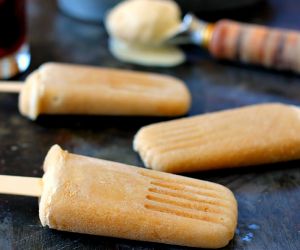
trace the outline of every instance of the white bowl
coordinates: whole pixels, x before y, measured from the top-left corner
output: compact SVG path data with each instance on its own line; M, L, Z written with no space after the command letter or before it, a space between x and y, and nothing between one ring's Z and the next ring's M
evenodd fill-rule
M116 4L120 2L120 0L57 0L59 8L65 13L75 18L76 18L87 21L92 21L99 22L103 20L105 16L106 11L111 8Z

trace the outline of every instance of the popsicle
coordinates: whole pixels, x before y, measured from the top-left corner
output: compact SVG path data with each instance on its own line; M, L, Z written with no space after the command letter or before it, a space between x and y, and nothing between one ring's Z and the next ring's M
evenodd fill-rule
M6 176L0 176L0 193L40 196L39 215L42 225L54 229L89 234L115 237L187 246L198 247L218 248L227 245L234 235L237 222L237 203L231 191L222 185L213 183L140 168L118 163L72 154L62 150L59 146L55 145L51 148L46 157L44 164L45 173L42 179L37 178ZM21 187L23 183L25 187Z
M0 84L0 91L20 92L19 101L19 111L25 116L33 120L37 118L39 114L69 114L92 115L134 115L157 116L177 116L185 114L188 110L190 106L190 94L183 82L178 79L169 76L150 73L145 73L130 71L87 66L56 63L46 63L29 75L24 84Z
M169 121L146 126L140 129L136 135L134 141L134 148L140 155L146 166L153 169L168 172L176 173L187 172L254 165L298 159L300 159L300 109L295 106L279 104L262 104L240 108Z

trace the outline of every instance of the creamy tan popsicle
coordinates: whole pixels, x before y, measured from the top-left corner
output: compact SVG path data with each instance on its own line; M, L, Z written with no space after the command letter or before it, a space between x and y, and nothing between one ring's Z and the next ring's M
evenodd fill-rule
M237 222L237 203L231 191L223 186L213 183L135 167L123 164L72 154L64 151L58 146L53 146L46 157L44 164L45 175L43 175L39 214L42 225L59 230L114 237L196 247L220 248L226 245L233 237ZM5 180L10 178L6 176L0 177L0 193L5 191ZM27 192L35 194L31 189Z
M86 66L56 63L46 63L28 76L24 85L21 90L19 101L19 108L21 113L31 119L35 120L39 114L69 114L92 115L133 115L156 116L177 116L185 114L188 110L190 106L190 93L182 81L170 76L148 73Z
M276 104L262 104L207 114L160 123L142 127L135 137L134 142L134 148L140 155L146 166L157 170L174 173L187 172L253 165L300 159L300 109L295 106Z

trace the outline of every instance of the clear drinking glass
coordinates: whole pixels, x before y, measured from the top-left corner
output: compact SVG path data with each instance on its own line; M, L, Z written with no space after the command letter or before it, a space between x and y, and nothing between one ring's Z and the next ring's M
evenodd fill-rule
M26 42L26 25L25 0L0 0L0 79L5 79L10 78L26 70L30 63L30 56L28 44Z

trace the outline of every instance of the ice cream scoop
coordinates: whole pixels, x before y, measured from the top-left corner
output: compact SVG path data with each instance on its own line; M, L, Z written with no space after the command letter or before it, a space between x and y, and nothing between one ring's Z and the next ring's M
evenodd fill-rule
M182 81L173 77L157 74L86 66L56 63L46 63L28 76L24 84L0 83L0 91L16 92L20 92L19 101L19 111L25 116L33 120L37 118L39 114L67 114L90 115L133 115L156 116L175 116L184 114L188 111L190 104L190 93Z
M185 55L180 49L173 45L162 43L172 34L177 31L181 21L181 12L179 7L175 2L168 0L130 0L128 1L123 1L111 10L108 14L105 22L107 30L110 36L109 43L109 48L112 54L117 58L123 61L149 66L175 66L185 61Z
M259 25L241 23L229 20L221 20L215 23L208 23L200 20L192 14L187 14L183 19L183 21L176 31L165 40L165 43L177 44L186 43L192 43L207 49L215 58L239 61L245 63L260 65L270 68L300 72L300 32L293 30L269 28L265 26Z
M229 20L221 20L215 23L208 23L200 20L192 14L185 15L182 22L180 19L181 11L174 1L153 0L130 0L123 2L111 11L106 23L107 30L111 37L130 45L126 55L130 55L130 48L134 48L135 45L141 44L145 47L151 47L155 48L161 46L165 47L188 43L192 43L200 46L208 50L214 58L231 60L260 65L271 68L300 72L300 33L297 31L281 29L273 29L265 26L249 24L245 24ZM131 57L125 57L123 51L111 46L115 56L129 62L133 60ZM143 57L143 53L136 54L135 62L139 62ZM159 63L159 57L156 57L156 63ZM177 63L172 64L167 65L172 67Z
M45 173L42 179L38 178L6 176L0 176L0 193L36 196L40 196L39 215L42 225L54 229L89 234L163 243L196 247L215 248L224 247L233 238L237 222L237 203L231 191L225 187L218 184L135 167L119 163L97 159L69 153L63 150L58 146L53 146L47 154L44 164Z

